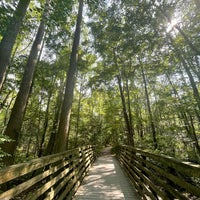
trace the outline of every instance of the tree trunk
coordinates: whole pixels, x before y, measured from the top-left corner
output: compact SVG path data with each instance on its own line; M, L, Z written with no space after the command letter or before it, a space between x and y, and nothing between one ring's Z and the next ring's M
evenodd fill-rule
M183 30L177 25L173 26L175 27L184 39L185 41L189 46L193 52L195 52L196 55L200 55L200 50L195 47L192 42ZM166 12L167 11L165 11L159 7L157 8L160 10L162 14L166 19L170 24L171 22L171 20L169 16Z
M17 97L12 94L12 96L11 96L8 104L6 108L6 112L4 118L4 126L5 128L9 120L9 116L11 108L13 103L16 98Z
M126 79L125 82L125 86L128 97L128 111L127 108L125 97L123 90L122 81L122 76L120 75L117 75L117 80L120 93L121 100L122 104L123 113L125 122L127 137L127 144L133 146L134 146L134 137L133 139L134 132L132 124L132 116L130 104L130 98L129 94L128 81L126 76L125 67L124 65L122 71ZM119 68L118 63L116 55L115 49L113 49L114 59L114 61L116 66L119 70L120 71L120 66ZM119 74L122 73L120 72L119 72Z
M72 49L70 60L70 65L67 74L66 84L65 91L64 100L63 100L61 112L57 138L56 139L54 153L65 151L67 147L69 131L70 122L71 110L73 100L75 83L77 67L78 50L80 38L81 26L82 17L83 5L83 0L79 0L79 8L76 26Z
M200 4L199 0L194 0L194 2L198 11L200 11L198 9L200 8Z
M30 146L32 138L31 134L29 137L27 146L26 151L26 156L28 159L29 156Z
M50 102L52 95L52 91L51 91L48 97L47 107L45 113L45 117L43 127L44 127L43 130L42 136L38 152L38 157L41 157L43 153L44 147L44 145L46 134L49 121L49 112Z
M152 133L153 145L154 149L157 149L158 146L157 142L156 133L155 125L153 120L153 116L152 114L150 102L149 97L147 86L146 76L145 75L143 65L141 64L142 73L143 81L145 89L145 93L147 104L148 111L149 115L150 125L151 125Z
M197 151L198 156L196 157L200 157L200 146L199 144L197 135L195 129L192 116L191 115L185 108L181 108L180 111L180 117L183 121L185 126L184 126L189 137L190 138L191 138ZM176 89L173 85L167 73L166 75L169 82L172 87L174 93L178 99L180 102L181 100L181 99ZM189 117L189 120L188 118L186 113L188 113ZM190 124L189 122L190 120Z
M195 55L200 55L200 50L195 47L192 43L188 37L181 28L177 25L175 25L175 27L179 32L182 36L191 49L197 54Z
M12 92L13 91L9 91L5 97L0 104L0 110L4 107L7 101L7 100Z
M31 49L29 57L26 65L25 70L17 97L15 103L11 112L11 115L7 126L4 134L6 135L14 141L10 142L5 142L2 146L3 151L11 155L11 157L6 156L3 160L4 160L4 164L7 165L13 164L14 160L14 154L17 146L19 135L23 121L24 116L27 104L31 86L32 85L33 77L37 60L38 52L39 52L39 48L41 44L44 33L45 28L44 25L44 15L43 13L43 18L38 29L38 31L35 40Z
M195 129L193 119L191 115L189 115L190 122L191 126L191 130L192 136L191 136L194 143L194 145L196 149L196 153L198 158L200 158L200 147L197 135Z
M56 102L56 104L54 112L55 113L53 123L50 137L48 143L45 153L45 155L49 155L53 153L55 143L57 136L56 138L57 134L56 136L59 121L59 117L61 109L63 94L63 89L64 85L62 81L59 91Z
M77 147L78 145L78 141L79 127L80 115L81 107L82 93L82 80L81 83L79 93L78 103L77 110L77 115L75 127L75 142L74 147Z
M124 118L126 124L127 132L128 145L134 146L133 134L129 118L126 107L125 97L124 96L122 87L121 83L121 79L119 75L118 74L117 78L119 89L122 103Z
M133 127L132 113L131 109L130 96L130 92L128 83L128 79L126 76L126 87L127 97L128 111L129 120L131 131L131 132L134 136L135 131Z
M174 41L171 36L168 35L168 36L175 51L175 53L177 56L177 57L181 62L189 78L190 83L193 90L193 94L194 98L196 101L196 105L199 111L200 111L200 95L196 84L193 76L191 72L189 66L188 68L187 64L184 59L179 50L174 43ZM200 116L198 112L197 111L196 115L200 123Z
M17 7L15 11L12 19L9 25L8 26L6 31L0 44L0 92L5 78L6 70L9 64L9 62L14 44L15 44L16 38L18 34L28 7L30 0L20 0Z
M197 77L199 82L200 82L200 66L198 62L197 63L195 59L196 65L194 64L192 59L188 60L190 61L187 61L189 69L190 67L192 71Z

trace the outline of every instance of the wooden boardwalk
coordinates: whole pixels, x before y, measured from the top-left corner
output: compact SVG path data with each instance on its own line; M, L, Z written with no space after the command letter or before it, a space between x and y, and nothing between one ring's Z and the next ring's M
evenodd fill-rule
M140 199L134 190L133 186L130 182L128 178L124 173L121 168L118 162L113 155L107 154L104 155L98 158L89 171L88 175L85 177L82 184L75 195L73 199L74 200L138 200Z

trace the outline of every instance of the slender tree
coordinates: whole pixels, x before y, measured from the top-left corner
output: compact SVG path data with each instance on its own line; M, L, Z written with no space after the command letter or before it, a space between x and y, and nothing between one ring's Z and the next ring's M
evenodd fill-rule
M38 157L41 157L43 154L45 139L47 131L49 120L49 113L50 103L52 96L52 91L50 91L48 98L47 105L45 113L44 121L43 126L43 130L41 139L38 152Z
M175 54L182 64L184 68L187 75L188 75L191 86L193 90L193 94L195 101L196 99L196 104L198 108L199 112L200 110L200 96L197 84L196 83L192 73L191 74L191 70L188 66L184 58L181 53L181 52L177 47L175 44L175 43L172 37L168 36L170 39L172 47L173 46ZM197 117L200 123L200 117L199 113L197 113Z
M32 83L38 55L42 41L45 30L45 24L47 8L49 1L50 0L47 0L45 8L42 19L40 23L36 37L31 49L30 53L25 69L23 77L21 82L19 91L16 98L10 117L9 121L5 130L4 134L13 140L9 142L5 142L2 146L3 151L11 155L12 156L5 156L4 159L4 164L7 165L13 164L15 151L17 146L20 132L23 121L24 116L28 100L31 87Z
M196 55L200 55L200 50L194 45L189 37L184 31L178 24L176 24L172 27L174 28L178 31L183 38L185 42L191 49ZM160 11L164 17L165 17L169 24L170 22L171 24L171 18L169 14L168 15L167 11L158 6L157 7ZM198 5L198 3L195 4Z
M117 75L117 81L120 93L121 100L122 104L123 113L126 126L127 132L127 143L130 145L134 146L133 132L134 134L132 123L132 118L130 104L130 97L127 80L126 80L125 84L126 90L128 97L128 105L127 107L125 96L123 89L122 82L122 74L123 73L119 72L119 75ZM119 68L118 61L116 55L116 53L114 49L113 55L115 64L118 70L120 71L120 66ZM125 76L125 68L123 65L123 72Z
M197 155L200 159L200 147L197 135L195 129L193 120L191 115L183 105L180 110L179 109L180 114L178 114L183 121L185 126L183 127L185 128L187 133L188 133L188 135L192 140L195 147L197 151ZM173 84L170 79L168 74L166 75L169 82L172 88L174 93L179 100L180 103L181 101L181 99L176 89L173 85ZM185 101L184 103L186 103Z
M61 109L63 94L63 87L60 87L56 100L56 105L54 111L54 116L51 132L49 140L47 146L45 153L45 155L48 155L53 153L55 142L56 137L57 133L58 126L59 122L59 116Z
M130 145L134 145L133 135L133 131L131 126L129 117L126 104L124 95L122 87L121 78L118 74L117 78L119 89L122 103L124 118L126 124L127 130L127 143Z
M6 70L9 64L9 62L14 44L15 44L16 38L18 34L28 7L30 0L20 0L11 20L11 22L9 23L6 31L0 44L0 92L5 78L6 72Z
M156 135L155 123L154 123L152 111L151 107L150 102L148 91L147 84L146 76L145 74L143 65L141 63L142 74L145 91L145 94L146 98L148 111L149 115L150 125L151 125L152 133L153 145L154 149L157 149L158 145Z
M78 92L79 95L78 96L77 111L77 116L75 126L75 142L74 146L76 147L78 146L78 142L79 126L81 117L80 112L81 114L81 105L82 101L81 103L83 96L83 85L84 75L83 78L81 78L80 88Z

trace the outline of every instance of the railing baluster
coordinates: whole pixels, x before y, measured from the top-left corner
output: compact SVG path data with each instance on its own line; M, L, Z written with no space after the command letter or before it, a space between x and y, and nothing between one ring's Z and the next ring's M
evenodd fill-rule
M46 200L49 199L63 199L73 194L72 190L74 190L79 186L85 175L88 168L94 160L93 146L87 146L52 155L39 158L26 163L14 165L1 170L0 171L0 199L4 200L15 199L15 197L22 199L32 200L41 198ZM17 185L10 188L1 187L9 183L13 186L14 180L16 184L18 182L15 180L24 180Z
M199 199L200 195L200 165L192 163L187 163L179 161L176 159L167 156L154 154L147 151L145 151L128 146L121 146L117 156L122 166L126 171L137 191L143 199L156 199L154 200L163 199L169 200L172 199L181 199L185 200L194 199Z

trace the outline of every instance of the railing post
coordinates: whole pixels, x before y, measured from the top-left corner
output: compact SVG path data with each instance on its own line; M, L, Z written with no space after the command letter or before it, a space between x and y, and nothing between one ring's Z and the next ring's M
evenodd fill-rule
M50 189L49 193L46 194L46 198L47 197L50 199L54 198L53 197L54 190L53 185ZM53 179L53 175L52 174L50 175L48 180L51 181ZM52 168L52 164L49 164L49 167L48 167L50 171Z

